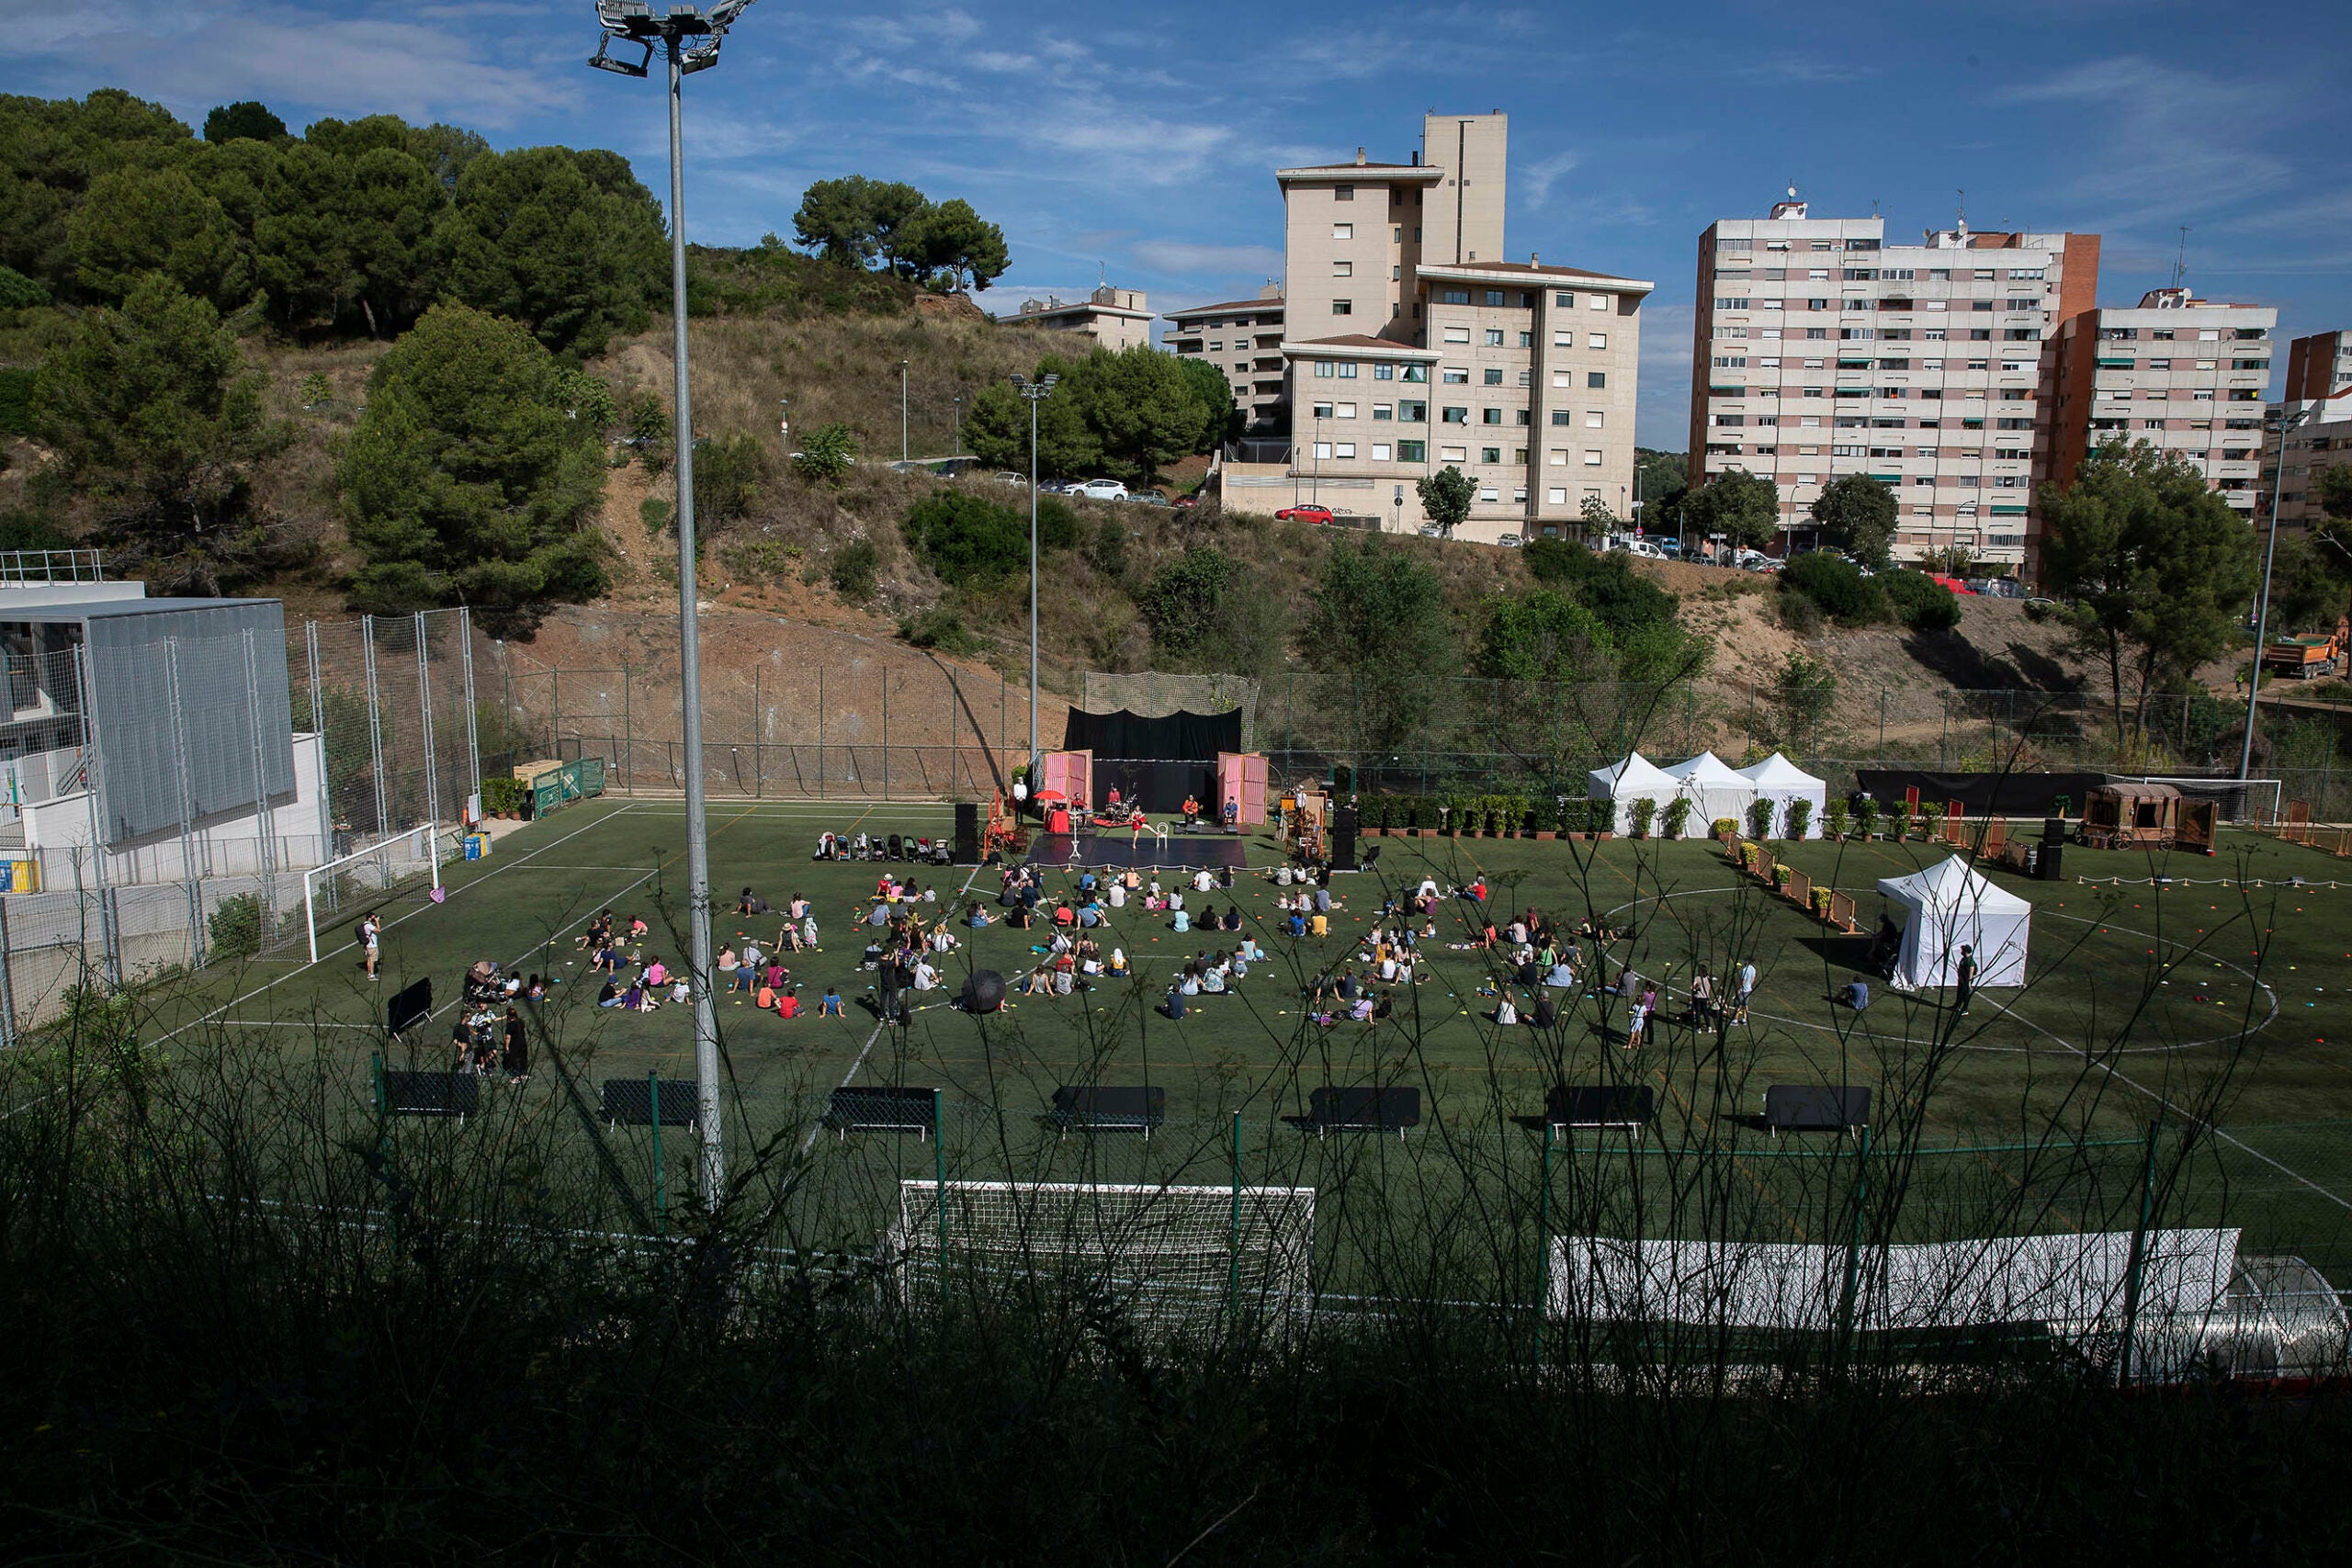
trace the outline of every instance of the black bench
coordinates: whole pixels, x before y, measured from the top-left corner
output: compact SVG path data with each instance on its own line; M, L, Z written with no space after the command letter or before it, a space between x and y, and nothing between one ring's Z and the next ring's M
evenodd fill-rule
M1146 1137L1164 1124L1166 1090L1159 1087L1065 1086L1056 1089L1046 1120L1058 1132L1140 1132Z
M845 1137L851 1132L913 1133L926 1138L933 1129L936 1091L930 1088L845 1087L832 1090L821 1124Z
M1546 1090L1544 1112L1540 1119L1520 1118L1521 1124L1538 1128L1630 1131L1637 1136L1656 1119L1656 1090L1648 1085L1555 1085Z
M382 1074L385 1108L390 1115L464 1118L478 1110L481 1079L473 1075L442 1071L386 1071Z
M1821 1086L1771 1085L1765 1093L1764 1125L1776 1135L1782 1132L1847 1132L1868 1126L1871 1091L1867 1088Z
M656 1108L653 1083L642 1078L605 1079L601 1086L601 1111L609 1125L653 1126ZM660 1082L658 1099L659 1122L664 1126L697 1127L699 1121L699 1084L692 1080Z
M1307 1114L1284 1118L1287 1123L1322 1135L1333 1132L1363 1131L1396 1132L1401 1139L1407 1129L1421 1123L1420 1090L1416 1087L1325 1087L1311 1091Z

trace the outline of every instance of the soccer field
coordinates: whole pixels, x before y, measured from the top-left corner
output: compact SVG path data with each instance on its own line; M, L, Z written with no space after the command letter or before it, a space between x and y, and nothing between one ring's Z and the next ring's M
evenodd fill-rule
M1657 1090L1659 1149L1741 1136L1770 1083L1868 1085L1882 1125L1910 1120L1915 1146L1967 1148L1980 1178L2024 1189L2032 1160L1984 1156L2065 1137L2108 1149L2136 1174L2139 1142L2151 1120L2211 1122L2238 1196L2271 1190L2279 1228L2342 1231L2352 1217L2352 1161L2342 1129L2310 1125L2352 1118L2352 874L2327 887L2345 863L2301 847L2231 833L2215 858L2068 851L2069 876L2126 879L2119 887L1993 877L2035 905L2028 987L1980 992L1963 1019L1937 992L1905 998L1879 986L1865 1014L1832 1006L1868 942L1838 935L1729 866L1717 845L1385 837L1374 871L1336 876L1330 936L1293 940L1274 918L1276 840L1257 836L1232 894L1192 895L1189 904L1238 905L1271 961L1173 1022L1156 1010L1182 960L1238 938L1174 931L1132 899L1097 937L1125 949L1136 975L1067 998L1016 998L1007 1013L978 1020L947 1005L967 970L1023 974L1045 931L955 927L964 942L904 1030L881 1025L861 958L877 864L810 861L820 830L948 835L946 806L726 803L709 815L716 942L772 941L780 916L752 923L729 912L745 885L779 908L797 892L817 907L821 950L791 964L806 1010L791 1022L722 996L729 1147L814 1143L825 1094L841 1084L936 1087L963 1168L979 1169L972 1145L1042 1113L1057 1085L1147 1083L1165 1089L1170 1126L1148 1150L1081 1138L1003 1148L988 1174L1035 1175L1055 1160L1085 1162L1099 1179L1228 1179L1246 1135L1251 1179L1297 1179L1317 1162L1417 1159L1441 1143L1510 1169L1543 1151L1510 1118L1538 1114L1547 1084L1637 1081ZM368 982L349 937L357 907L335 915L311 965L296 944L164 997L147 1037L225 1025L321 1054L363 1083L374 1051L394 1066L442 1067L461 971L480 958L559 981L535 1022L536 1072L517 1096L558 1093L557 1062L576 1081L694 1077L690 1007L632 1015L592 1007L595 985L572 941L599 908L644 916L656 933L631 955L683 962L684 806L605 798L504 834L491 859L445 866L446 903L413 886L384 901L383 980ZM1572 926L1589 912L1633 932L1610 956L1679 995L1698 964L1721 975L1749 958L1761 976L1748 1023L1723 1035L1667 1021L1639 1051L1623 1045L1624 1004L1588 984L1550 1032L1493 1023L1489 955L1467 947L1469 905L1449 901L1414 986L1386 1024L1315 1025L1303 994L1316 975L1353 959L1383 904L1427 876L1450 888L1484 875L1495 909L1536 907ZM1426 1122L1408 1140L1359 1138L1292 1158L1316 1138L1283 1127L1317 1086L1376 1083L1419 1087ZM1785 845L1785 860L1877 918L1877 880L1941 860L1939 845L1879 842ZM420 976L435 980L437 1015L390 1043L380 1029L385 998ZM898 866L949 903L969 894L994 905L998 870ZM905 1139L869 1174L879 1183L933 1172L933 1155ZM849 1001L844 1018L815 1016L828 985ZM1053 869L1047 896L1075 884L1075 873ZM1792 1161L1835 1159L1817 1141Z

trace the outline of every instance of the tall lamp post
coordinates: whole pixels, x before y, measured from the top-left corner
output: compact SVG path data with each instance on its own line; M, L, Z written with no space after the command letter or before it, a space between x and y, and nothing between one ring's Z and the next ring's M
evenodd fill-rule
M2250 777L2251 755L2258 714L2257 710L2260 668L2267 639L2267 617L2278 531L2280 489L2283 479L2285 453L2288 434L2303 423L2310 413L2306 409L2283 413L2278 426L2278 445L2260 593L2257 600L2255 650L2249 680L2249 697L2238 780L2243 784Z
M901 461L906 462L910 458L908 428L908 403L907 382L909 361L902 358L899 366L901 383Z
M957 394L954 399L954 429L952 456L961 456L960 425L961 405L962 398Z
M1040 757L1037 714L1039 696L1038 624L1038 405L1058 382L1058 374L1047 374L1034 383L1017 373L1009 378L1017 394L1027 401L1031 411L1032 434L1031 449L1029 727L1029 741L1027 765L1028 794L1035 797Z
M788 457L790 454L790 429L788 414L789 398L779 396L779 442L783 455Z
M673 337L676 510L681 617L682 682L691 971L699 1126L701 1134L700 1194L707 1212L717 1213L725 1190L718 1089L720 1067L713 988L710 890L702 745L693 476L694 446L689 379L683 170L682 79L717 64L724 35L752 0L719 0L707 10L677 5L658 17L643 0L595 0L602 37L590 66L626 76L646 78L657 46L667 65ZM615 41L640 46L635 61L610 55Z

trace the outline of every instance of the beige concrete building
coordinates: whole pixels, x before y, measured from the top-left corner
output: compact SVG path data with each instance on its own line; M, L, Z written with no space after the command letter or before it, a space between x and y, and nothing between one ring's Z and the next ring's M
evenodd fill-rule
M1699 248L1690 445L1693 484L1737 468L1772 480L1780 493L1781 530L1804 541L1813 502L1832 478L1866 473L1899 490L1896 556L1909 559L1957 544L1995 565L2019 566L2027 558L2031 494L2051 448L2055 330L2096 302L2098 235L1929 230L1919 245L1887 245L1883 218L1814 220L1793 193L1763 220L1722 220L1703 232Z
M2252 517L2260 467L2265 394L2270 378L2275 308L2196 299L2183 288L2150 290L2137 307L2088 311L2066 323L2059 342L2053 480L2067 483L2088 451L2114 438L2142 441L2189 462L2232 506Z
M1262 434L1284 429L1285 397L1284 363L1282 352L1285 303L1280 285L1270 281L1255 299L1223 301L1168 313L1164 345L1178 356L1204 358L1227 376L1238 409L1243 413L1248 434Z
M1457 536L1491 542L1574 531L1589 494L1625 516L1632 479L1640 307L1653 285L1589 270L1504 259L1509 117L1430 115L1424 119L1423 148L1406 164L1351 163L1277 170L1285 202L1285 342L1292 434L1288 463L1224 465L1225 504L1251 513L1311 502L1387 529L1416 530L1427 522L1417 483L1450 465L1474 482L1474 507Z
M1116 288L1105 284L1091 291L1084 301L1068 304L1054 297L1023 301L1013 321L1019 325L1072 332L1087 335L1112 352L1149 344L1154 313L1148 307L1144 291Z

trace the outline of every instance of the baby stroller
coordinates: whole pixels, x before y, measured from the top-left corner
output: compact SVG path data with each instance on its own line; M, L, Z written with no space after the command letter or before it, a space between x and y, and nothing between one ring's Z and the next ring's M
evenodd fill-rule
M873 858L871 841L868 835L861 831L854 836L852 857L854 861L865 862Z
M818 861L830 861L835 858L836 839L833 833L828 831L820 834L811 859Z
M885 859L893 862L898 862L907 858L903 853L901 834L892 833L887 837L887 849Z

